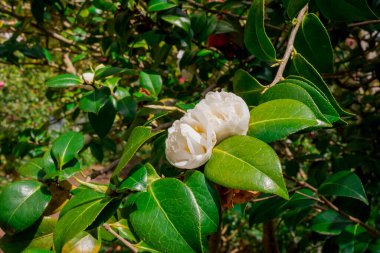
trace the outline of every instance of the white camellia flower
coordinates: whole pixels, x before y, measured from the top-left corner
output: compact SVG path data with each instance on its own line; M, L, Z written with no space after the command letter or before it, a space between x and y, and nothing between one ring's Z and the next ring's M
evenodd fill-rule
M202 119L206 121L209 126L215 131L217 140L219 142L228 137L235 135L246 135L249 127L250 114L248 106L242 98L233 93L221 91L223 92L209 92L203 100L202 100L196 105L195 110L196 110L203 114Z
M94 75L95 77L94 73L90 72L85 72L87 73L83 73L82 76L83 79L86 84L92 84L94 80Z
M207 162L211 156L212 150L216 143L221 141L226 138L235 135L246 135L249 125L250 113L247 105L242 98L232 93L221 91L223 92L211 92L207 94L205 99L201 100L193 109L188 111L181 119L174 122L173 126L168 129L168 137L166 140L166 157L171 164L176 167L186 169L193 169L199 167Z
M168 160L173 166L184 169L193 169L199 167L208 161L211 155L212 149L216 143L216 139L214 131L209 127L205 125L190 116L194 113L194 110L189 110L187 114L179 120L175 121L172 127L168 129L169 134L166 140L166 156Z

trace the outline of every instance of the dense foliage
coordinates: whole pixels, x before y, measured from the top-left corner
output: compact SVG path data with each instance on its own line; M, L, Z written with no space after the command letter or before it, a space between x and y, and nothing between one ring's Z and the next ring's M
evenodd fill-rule
M0 177L0 226L5 234L0 240L0 248L5 252L210 252L380 252L380 213L379 115L380 37L380 0L255 0L251 1L159 0L141 1L123 0L65 1L38 0L26 1L0 0L0 120Z

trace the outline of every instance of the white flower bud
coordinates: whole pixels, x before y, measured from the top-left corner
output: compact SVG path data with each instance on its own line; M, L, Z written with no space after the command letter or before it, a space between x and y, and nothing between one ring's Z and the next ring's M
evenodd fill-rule
M209 92L203 100L202 100L196 105L195 110L203 114L202 119L198 119L206 122L216 133L217 143L228 137L235 135L246 135L249 127L250 114L248 106L242 98L232 93L223 91L221 92Z
M92 84L94 80L94 75L95 77L94 73L90 72L85 72L87 73L83 73L82 76L83 79L86 84Z
M187 114L179 120L175 121L172 127L168 129L169 134L166 140L166 156L168 160L173 166L184 169L194 169L201 166L208 161L212 153L212 149L216 143L216 139L214 131L209 127L191 117L195 110L190 110Z

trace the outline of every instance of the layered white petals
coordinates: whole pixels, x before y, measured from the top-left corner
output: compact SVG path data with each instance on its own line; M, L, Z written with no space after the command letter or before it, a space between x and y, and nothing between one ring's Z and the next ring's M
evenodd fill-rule
M166 140L166 157L171 164L176 167L186 169L193 169L199 167L207 162L211 156L212 150L216 143L228 137L235 135L246 135L248 128L250 115L248 107L242 98L232 93L223 92L211 92L207 94L205 99L201 100L194 109L190 110L179 120L175 121L172 127L168 129L169 134Z
M207 162L211 155L212 149L216 143L216 139L214 131L211 128L204 125L200 122L186 115L179 120L175 121L173 125L169 130L169 134L166 140L166 156L168 160L173 166L184 169L193 169L199 167Z
M232 93L221 91L223 92L210 92L206 95L205 99L199 102L195 108L198 111L204 115L203 117L215 132L218 143L219 142L228 137L235 135L246 135L248 130L249 124L250 114L248 106L242 98Z
M94 73L90 72L85 72L87 73L83 73L82 76L83 79L86 84L92 84L94 80L94 75L95 77Z

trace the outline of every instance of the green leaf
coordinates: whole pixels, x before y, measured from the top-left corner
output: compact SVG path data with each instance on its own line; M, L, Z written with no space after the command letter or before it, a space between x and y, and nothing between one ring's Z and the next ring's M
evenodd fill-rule
M131 171L128 174L127 178L121 182L118 188L120 190L129 189L127 190L138 191L146 191L147 186L148 182L148 175L147 170L144 165L138 165L134 167L133 167Z
M213 149L211 158L207 163L205 167L205 175L209 180L228 188L244 190L252 190L275 194L288 200L288 195L282 175L281 165L278 157L274 151L269 145L262 141L253 137L247 136L233 136L223 141Z
M42 179L45 174L46 174L44 170L45 162L43 158L34 158L25 164L16 169L19 174L25 177L36 179Z
M78 85L82 83L82 82L81 78L73 74L63 74L52 78L47 81L46 82L47 86L53 88L64 88Z
M124 73L125 74L132 75L136 75L137 73L135 70L126 68L115 67L105 66L107 67L100 68L95 71L95 80L100 80L112 75Z
M140 74L140 83L141 87L149 91L151 96L156 97L158 97L157 96L161 90L162 86L162 80L161 76L157 73L152 71L141 71Z
M249 73L242 69L238 69L235 73L233 81L233 89L235 94L243 98L249 106L253 106L258 104L261 93L264 89L265 87L259 83L256 79L249 74Z
M252 225L262 223L273 219L277 217L285 210L285 206L287 202L286 200L279 198L270 198L272 199L265 200L258 202L253 203L253 207L250 211L249 218L249 223L252 227Z
M193 193L200 211L201 219L201 229L202 235L209 235L217 231L219 225L220 209L220 204L219 195L215 188L211 184L205 177L203 173L195 170L186 172L184 183L190 188Z
M79 161L75 158L66 163L60 170L55 170L48 173L44 176L44 179L53 179L57 178L59 182L67 179L73 176L81 170L81 166Z
M320 74L317 71L301 54L294 54L292 60L292 64L291 73L295 74L296 75L304 77L318 87L328 99L329 101L338 113L342 116L352 116L353 114L347 112L342 109L333 96L327 85L324 81Z
M205 252L207 247L203 228L210 232L216 232L208 230L213 226L209 224L211 218L214 224L218 224L218 220L214 220L214 216L205 217L205 203L201 206L197 198L190 187L178 180L173 178L165 178L153 182L149 187L147 192L140 193L135 202L135 205L129 219L132 225L133 229L141 239L159 251L172 252ZM206 194L208 190L199 178L187 179L192 181L191 185L199 190L204 189ZM211 204L212 210L211 215L215 213L215 204ZM157 235L160 235L160 240L157 240ZM211 197L208 201L208 203L212 201Z
M41 249L50 249L53 244L53 231L57 221L55 218L45 217L26 230L17 234L12 236L6 235L0 240L0 248L5 252L9 253L24 252L25 250L38 248Z
M117 108L118 112L122 115L127 122L132 122L132 121L135 117L137 110L137 104L135 100L134 100L132 96L127 96L122 99L117 101Z
M346 228L337 238L337 242L339 246L340 252L360 253L368 251L366 251L371 241L371 238L366 229L362 227L358 224L356 224ZM369 251L372 252L378 252L376 251Z
M333 64L334 58L333 51L330 39L328 33L323 24L315 14L308 14L303 17L301 25L296 37L294 45L297 51L303 55L318 71L324 73L333 73Z
M171 3L171 1L168 2L167 0L150 0L148 6L148 11L152 12L161 11L165 10L170 9L176 6L176 4L175 3Z
M132 157L133 157L136 152L144 143L150 139L163 131L160 131L152 132L150 127L143 127L139 126L139 127L134 128L129 138L126 146L121 157L118 165L114 171L111 178L116 179L120 173L128 163Z
M331 104L318 88L310 82L306 82L302 80L298 79L293 79L289 78L282 82L286 83L290 83L295 84L301 87L306 90L313 99L316 104L321 112L327 119L328 121L332 123L336 122L341 119L340 118L339 114L334 108Z
M82 231L83 232L78 233L75 237L70 240L64 245L62 249L62 253L82 252L89 253L98 253L101 247L101 242L95 239L93 236L86 232Z
M109 99L110 95L110 89L107 87L102 87L101 89L97 89L93 91L88 92L85 96L81 98L79 104L79 108L85 112L88 112L97 114L100 110L106 103Z
M261 104L250 111L250 119L248 135L255 137L266 142L272 142L283 138L291 134L306 128L318 126L318 122L316 117L313 112L304 104L296 100L284 99L277 99Z
M346 227L352 224L352 222L347 219L346 219L334 211L332 210L328 210L326 211L322 211L324 212L318 214L312 221L311 229L316 232L327 235L337 235L341 233L345 227Z
M350 171L341 171L334 174L330 177L319 187L318 192L323 195L328 196L338 196L349 197L357 199L363 202L368 205L368 200L360 178L354 173Z
M351 22L368 20L373 19L379 19L370 8L368 5L367 1L359 0L333 0L335 1L327 0L316 0L316 4L324 16L333 20L338 21L344 21Z
M104 106L100 109L98 113L89 113L88 116L91 126L98 135L100 138L104 138L112 128L115 119L116 113L117 113L111 98L108 98L108 99Z
M112 199L106 197L102 198L93 200L89 200L67 211L63 217L61 216L54 231L54 244L56 252L60 252L65 243L72 239L79 233L84 230L93 223L98 216L105 207L110 203Z
M161 17L161 19L173 25L182 29L187 33L191 32L190 31L191 25L190 20L188 17L173 15L166 15Z
M75 158L79 151L83 148L84 144L84 138L82 134L77 132L70 131L62 135L53 142L52 151L53 154L55 158L56 158L60 169L62 169L65 164L69 162L74 158Z
M6 185L0 195L0 226L4 229L13 232L19 232L29 227L40 218L51 199L51 195L47 188L40 182L30 180L20 181Z
M103 193L89 189L84 187L81 187L76 189L77 190L73 192L74 195L70 200L63 208L60 213L60 217L62 217L69 211L74 208L78 207L86 202L98 200L104 198L106 195Z
M296 85L291 83L283 82L284 83L279 83L274 86L270 88L261 96L260 100L260 104L264 103L268 101L279 99L289 99L296 100L301 102L311 109L314 114L320 122L319 123L319 127L327 126L331 126L330 122L326 118L321 112L316 104L313 99L306 90Z
M244 34L244 41L245 45L250 53L254 55L261 60L266 61L272 62L276 60L276 52L274 47L270 39L267 35L265 31L264 24L264 15L265 5L264 7L265 0L253 0L252 6L249 11L247 23L245 27Z
M286 9L286 11L288 15L291 19L295 18L300 10L310 1L308 0L285 0L283 1Z

